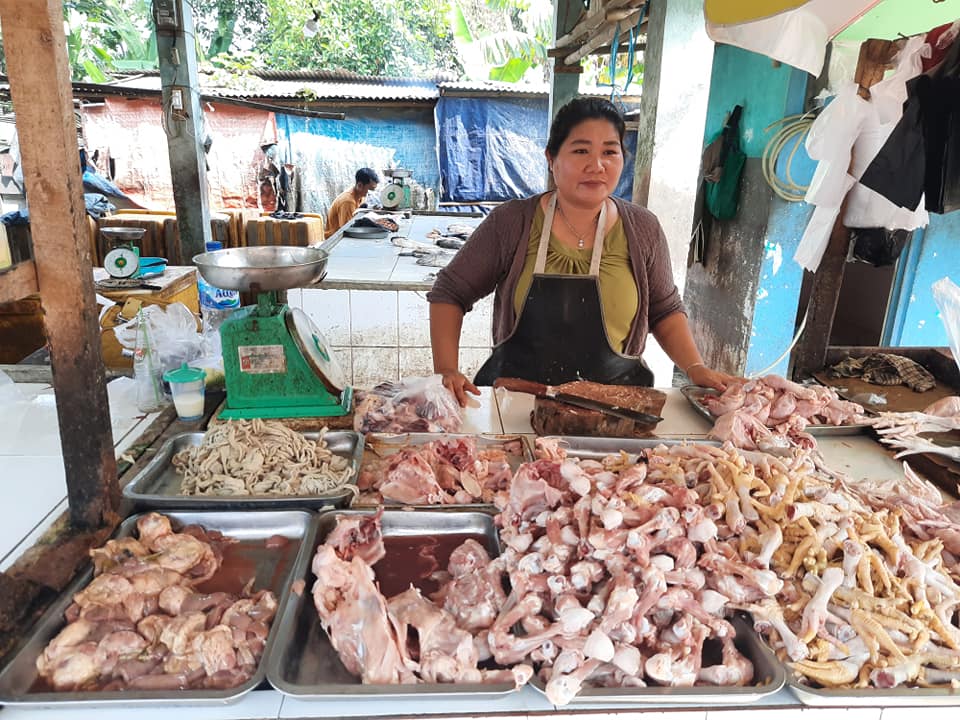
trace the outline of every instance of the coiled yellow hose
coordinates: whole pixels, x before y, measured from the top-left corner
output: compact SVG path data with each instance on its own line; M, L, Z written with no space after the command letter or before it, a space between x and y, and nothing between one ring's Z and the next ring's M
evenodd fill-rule
M789 202L797 202L804 199L808 185L797 184L792 178L791 169L792 162L798 150L803 143L803 139L813 122L815 114L810 112L788 116L776 121L765 128L764 133L768 132L778 125L784 125L766 144L762 156L762 170L764 178L776 195ZM787 158L784 169L785 180L777 176L776 169L778 160L784 149L793 140L793 145Z

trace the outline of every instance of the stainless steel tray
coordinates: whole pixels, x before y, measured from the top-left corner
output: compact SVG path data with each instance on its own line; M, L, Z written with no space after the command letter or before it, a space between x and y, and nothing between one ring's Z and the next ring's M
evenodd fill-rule
M89 569L76 578L40 619L0 675L0 704L60 707L69 706L130 705L165 703L190 704L221 704L236 701L264 681L268 658L277 641L280 617L287 603L294 570L309 562L313 545L310 540L316 532L317 514L305 511L240 512L166 512L176 528L195 523L209 530L215 530L240 541L228 548L224 566L212 580L219 589L239 590L252 574L255 578L254 589L271 589L278 598L278 608L256 673L246 682L234 688L167 691L128 690L124 691L30 692L37 679L36 660L47 644L65 626L64 613L75 595L93 579L93 570ZM125 520L116 532L115 537L135 535L137 515ZM234 561L240 567L234 568L236 588L224 586L218 581ZM291 540L280 548L265 548L265 540L278 534Z
M367 433L361 472L365 464L387 457L406 447L423 445L438 440L462 438L475 438L479 449L502 447L507 451L509 465L514 472L522 463L534 461L534 455L527 438L522 434L409 433ZM492 506L487 503L474 503L443 505L420 505L406 506L396 501L384 500L376 505L451 510L485 510ZM354 507L371 507L359 497L353 504ZM513 445L518 449L515 453L504 447L508 443Z
M172 457L183 449L202 444L204 432L181 433L167 440L156 455L145 468L124 487L123 494L141 508L164 509L207 509L228 510L251 509L313 509L331 506L344 507L354 498L354 491L344 488L333 493L303 496L270 495L250 496L180 495L182 477L172 465ZM354 472L348 485L355 485L364 448L364 436L353 431L327 431L325 439L332 453L349 459ZM303 432L305 438L317 439L319 432Z
M935 688L905 687L888 689L874 688L850 689L814 688L802 683L794 672L788 666L786 670L787 678L787 686L803 705L822 707L889 707L960 706L960 692L949 688Z
M864 424L852 424L848 425L809 425L803 430L813 436L821 437L847 436L860 434L865 432L872 426ZM718 395L717 391L710 388L689 385L681 387L681 392L697 412L712 423L718 418L712 414L702 402L702 398L708 395Z
M785 669L753 629L750 620L738 614L731 619L736 631L735 645L754 665L754 680L752 685L740 687L695 686L691 687L600 688L585 687L571 700L571 705L590 703L628 703L659 704L686 703L703 705L740 704L755 702L780 690L785 682ZM539 691L545 694L545 684L536 674L529 683Z
M373 514L373 510L330 510L320 514L316 536L307 555L301 558L294 577L307 581L302 597L292 596L279 621L279 636L281 640L268 660L267 673L270 682L279 692L301 699L397 698L424 697L487 697L507 694L515 690L513 683L481 684L413 684L407 685L365 684L345 669L324 630L314 605L311 591L314 580L310 567L315 548L323 542L340 515ZM382 517L382 529L385 539L394 536L441 536L447 534L476 534L485 537L487 550L493 557L499 554L497 533L492 513L472 512L453 513L425 510L385 510Z
M542 439L558 440L562 442L564 448L569 456L585 459L601 460L610 455L618 455L621 451L627 454L629 462L637 462L641 452L660 446L691 445L708 445L717 447L722 444L718 441L695 438L619 438L568 436L546 436Z

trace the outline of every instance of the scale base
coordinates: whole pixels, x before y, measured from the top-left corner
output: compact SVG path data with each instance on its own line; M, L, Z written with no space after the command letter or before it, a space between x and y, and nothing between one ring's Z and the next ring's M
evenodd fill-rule
M228 390L226 404L220 412L218 418L226 420L237 419L268 419L322 417L339 417L349 414L352 408L353 388L348 385L341 394L341 401L337 404L297 406L267 407L253 407L233 408L229 407L229 392Z

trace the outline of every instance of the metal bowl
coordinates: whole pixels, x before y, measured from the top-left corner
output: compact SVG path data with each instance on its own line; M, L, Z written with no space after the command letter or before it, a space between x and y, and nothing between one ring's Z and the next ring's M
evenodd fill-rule
M388 236L389 232L386 228L362 226L349 226L342 231L344 236L362 239L380 239Z
M231 290L273 291L304 287L315 283L323 277L328 259L328 253L318 248L289 246L256 246L213 251L193 256L193 262L204 279L214 287Z

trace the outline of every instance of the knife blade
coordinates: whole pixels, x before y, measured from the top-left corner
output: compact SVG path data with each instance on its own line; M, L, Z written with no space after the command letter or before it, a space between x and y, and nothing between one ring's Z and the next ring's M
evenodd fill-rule
M570 405L600 412L647 425L654 425L662 421L662 417L585 398L565 393L548 394L540 396Z

